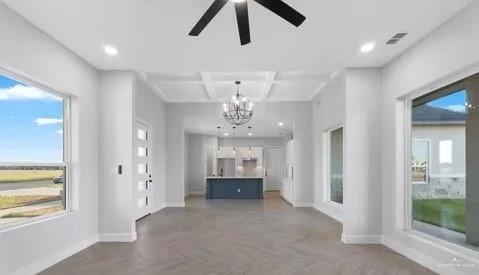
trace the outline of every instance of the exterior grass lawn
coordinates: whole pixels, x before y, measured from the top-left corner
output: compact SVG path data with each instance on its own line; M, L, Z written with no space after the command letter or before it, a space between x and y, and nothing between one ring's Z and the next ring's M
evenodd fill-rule
M36 181L51 180L56 177L62 175L63 171L61 170L0 170L0 183L8 183L25 182Z
M435 225L455 231L462 233L465 233L465 199L418 199L413 201L413 219L419 221L430 224Z
M24 206L39 203L52 201L57 200L61 200L61 196L53 196L37 195L33 195L11 196L4 196L0 195L0 210L5 209Z

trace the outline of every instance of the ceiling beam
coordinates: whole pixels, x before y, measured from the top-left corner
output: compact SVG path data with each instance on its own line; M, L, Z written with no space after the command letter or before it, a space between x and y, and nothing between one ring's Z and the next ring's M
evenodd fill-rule
M310 101L314 101L317 96L325 87L329 85L329 83L333 80L344 71L338 70L330 74L329 78L324 78L326 79L322 82L320 84L315 90L312 95L310 99Z
M211 76L209 73L201 72L200 71L200 75L204 85L205 89L207 95L210 100L218 100L216 96L216 93L212 84L211 80Z
M140 81L141 81L147 86L151 89L165 102L169 102L169 101L164 92L158 87L151 82L148 77L145 73L139 72L137 72L137 76Z
M310 101L313 101L321 91L323 89L327 86L327 82L322 82L315 90L312 95L310 99Z
M278 72L267 72L266 75L266 82L264 91L264 95L262 99L262 100L266 100L270 97L273 86L274 82L275 84L275 80L277 73Z
M204 80L163 80L155 79L157 80L149 79L150 82L155 83L169 83L167 84L176 83L197 84L204 84ZM296 82L309 83L314 82L318 82L318 78L314 79L312 78L307 78L303 79L299 79L277 80L276 79L272 81L272 84L282 84ZM208 82L219 84L229 84L233 83L237 79L232 80L211 80ZM263 79L264 80L241 80L242 83L261 83L268 82ZM328 78L320 78L325 80Z

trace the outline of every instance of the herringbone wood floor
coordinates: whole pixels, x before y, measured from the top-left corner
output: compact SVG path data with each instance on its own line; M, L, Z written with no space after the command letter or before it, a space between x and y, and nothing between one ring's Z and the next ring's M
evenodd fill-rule
M137 225L138 239L135 243L99 243L65 260L43 272L42 274L223 274L390 274L433 274L432 272L383 246L379 245L345 245L340 241L341 224L321 213L309 208L293 208L274 194L269 193L264 201L240 201L230 200L206 201L199 196L187 198L187 208L169 208L140 220Z

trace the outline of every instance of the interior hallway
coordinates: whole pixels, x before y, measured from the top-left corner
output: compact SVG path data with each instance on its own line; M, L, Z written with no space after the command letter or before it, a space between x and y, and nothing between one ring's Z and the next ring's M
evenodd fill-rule
M187 208L168 208L140 220L137 225L138 241L131 243L98 243L42 272L41 274L205 274L435 274L425 268L381 245L344 245L339 238L342 232L340 223L311 208L294 208L281 199L277 192L267 192L264 200L225 200L207 201L201 196L191 196L186 200Z

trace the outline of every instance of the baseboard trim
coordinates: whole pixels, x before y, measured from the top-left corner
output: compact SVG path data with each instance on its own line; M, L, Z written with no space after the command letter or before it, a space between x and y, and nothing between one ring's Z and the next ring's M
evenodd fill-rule
M13 275L36 274L71 256L83 250L96 243L98 240L97 236L94 236L79 242L68 248L52 254L41 259L37 261L11 273Z
M165 208L166 208L166 204L164 203L163 202L160 206L153 210L152 210L151 214L153 214Z
M394 241L384 236L382 238L382 244L396 252L429 269L439 274L443 274L445 270L440 268L440 263L432 258L426 255L421 253L414 249L412 249L396 241Z
M98 239L99 242L134 242L137 238L137 232L132 232L134 233L105 233L99 234Z
M313 208L331 218L332 218L341 223L343 223L343 219L342 215L339 214L329 210L329 209L324 208L319 206L320 205L314 205Z
M173 208L177 208L186 207L185 202L167 202L166 204L165 202L165 207Z
M341 238L342 242L346 244L382 244L382 236L380 235L349 235L342 233Z
M281 195L281 198L287 203L292 206L293 206L293 203L286 198L285 196Z

